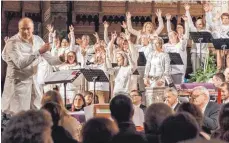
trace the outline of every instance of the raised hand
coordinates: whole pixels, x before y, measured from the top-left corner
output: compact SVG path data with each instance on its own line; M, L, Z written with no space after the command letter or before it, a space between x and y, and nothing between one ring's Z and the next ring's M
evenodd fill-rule
M104 23L104 28L108 28L109 26L108 22L107 21L104 21L103 25Z
M189 11L190 7L190 5L186 3L185 5L184 3L184 7L186 11Z
M169 20L171 20L171 14L169 13L166 14L166 19Z
M99 36L97 32L96 32L92 35L97 39L99 38Z
M208 3L204 4L204 7L203 8L205 12L209 12L209 10L210 8Z
M69 31L72 32L74 32L74 28L73 25L70 25L69 27Z
M128 32L126 32L125 35L126 40L128 40L129 41L131 37L131 34Z
M52 37L56 37L56 30L54 30L53 34L52 32Z
M182 19L185 21L189 20L188 19L188 17L184 15L183 14Z
M126 17L127 19L131 19L131 13L130 12L126 12Z
M48 24L46 27L50 34L51 33L52 33L54 28L53 27L51 24Z
M157 9L156 14L157 17L161 17L162 13L163 12L159 9Z
M219 11L218 10L214 18L215 20L219 20L221 16L221 12Z
M121 27L125 29L127 29L127 25L123 20Z

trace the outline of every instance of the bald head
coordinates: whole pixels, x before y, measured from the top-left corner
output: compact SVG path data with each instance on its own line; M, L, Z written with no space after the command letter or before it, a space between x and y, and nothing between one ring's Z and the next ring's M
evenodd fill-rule
M32 20L30 18L26 17L24 18L23 18L19 21L18 25L19 31L19 33L22 39L23 38L25 40L30 40L32 38L34 29L34 25Z

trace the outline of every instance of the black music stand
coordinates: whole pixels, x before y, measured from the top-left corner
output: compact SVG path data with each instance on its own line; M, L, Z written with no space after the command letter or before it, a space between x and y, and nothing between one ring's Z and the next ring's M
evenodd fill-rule
M138 66L145 66L146 64L146 60L147 62L144 52L139 52L139 55L137 63Z
M171 61L170 62L171 65L184 65L180 55L179 53L168 53Z
M67 83L71 83L75 81L77 77L81 74L80 71L81 70L61 70L63 71L59 71L51 73L47 78L46 77L44 83L47 84L54 84L63 83L64 85L64 95L65 101L64 99L65 107L67 107L66 91L66 87Z
M225 50L229 50L229 38L225 39L213 39L212 41L215 48L215 49L219 50L223 50L223 54L224 52L225 54ZM226 63L225 60L226 62L226 57L224 53L223 60L224 58L224 67L226 67Z
M95 103L95 88L96 82L109 82L109 80L103 71L104 70L96 69L82 69L80 70L81 72L84 76L88 82L93 82L94 84L94 105Z
M199 60L200 64L200 68L201 67L202 53L201 49L202 43L212 43L212 40L213 38L210 32L190 32L190 35L192 39L194 42L195 43L200 43L200 62Z

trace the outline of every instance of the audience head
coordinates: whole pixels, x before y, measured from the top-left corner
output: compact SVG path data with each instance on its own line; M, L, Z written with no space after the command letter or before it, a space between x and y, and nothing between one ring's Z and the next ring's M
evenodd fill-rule
M220 111L219 118L220 134L220 139L224 140L225 141L229 142L229 103L225 103L227 104L224 104Z
M71 64L77 63L76 53L72 51L71 51L67 53L67 59L66 63Z
M93 93L89 91L85 91L84 94L84 98L87 106L92 104L93 100Z
M228 82L229 82L229 67L225 69L224 73L225 77L225 81Z
M214 83L215 87L219 88L222 83L225 82L225 77L223 73L217 73L213 76L212 81L213 79L213 85Z
M51 90L47 92L43 95L41 102L42 107L43 105L49 102L54 102L60 105L62 107L60 108L65 108L64 105L61 95L60 96L59 92L52 90Z
M111 100L110 105L110 107L111 115L114 120L117 120L115 121L119 123L122 122L126 122L131 120L133 116L134 112L133 104L132 103L130 98L125 95L120 94L116 96Z
M25 17L21 19L20 19L18 24L19 34L20 35L22 39L26 40L30 40L32 38L34 30L34 24L32 20L33 19L27 18L29 17Z
M164 143L176 143L179 141L187 140L189 139L193 139L197 137L199 133L199 128L197 123L195 119L188 113L183 112L185 113L180 113L170 116L166 119L165 119L160 127L161 138L161 142Z
M60 105L56 104L58 103L53 102L49 102L45 104L44 104L41 109L43 109L49 112L52 118L53 124L53 126L58 126L58 121L59 123L61 113L61 109Z
M225 83L222 83L220 87L222 95L222 100L226 100L225 101L227 100L229 103L229 83L227 82L223 82Z
M165 97L166 101L165 102L168 106L172 107L176 104L178 103L178 93L176 89L174 88L166 88L165 91Z
M227 25L229 25L229 13L223 13L221 16L221 18L222 24Z
M118 134L113 137L111 142L109 143L147 143L147 141L143 136L139 134L129 133L120 133Z
M28 111L23 111L13 116L10 120L2 135L2 143L29 143L27 142L34 143L52 143L51 131L52 121L50 114L46 111L42 110L30 110Z
M130 92L130 96L132 100L132 103L135 105L140 105L142 101L142 94L137 90L133 90Z
M73 99L72 106L72 111L80 111L84 110L84 108L86 105L86 103L84 98L82 94L76 94Z
M145 133L151 133L158 134L159 130L159 128L161 125L164 119L165 119L171 115L173 114L173 112L171 108L167 105L163 103L153 103L155 104L151 104L147 109L145 113L145 120L144 125Z
M118 52L116 55L117 62L118 66L127 66L128 64L128 60L127 55L123 52Z
M190 101L197 106L202 109L209 101L210 99L209 91L204 87L202 86L198 86L194 88L191 95L191 99Z
M109 119L105 118L93 118L86 122L87 123L83 126L82 133L82 142L85 143L106 143L110 142L113 136L118 133L118 128L116 124Z
M82 45L86 45L85 46L89 45L90 39L91 38L87 35L83 35L81 39L82 39Z
M152 34L154 31L154 26L152 22L145 22L142 29L142 32L148 34Z
M162 50L162 46L164 43L163 39L159 37L154 40L153 41L154 47L156 48L153 48L157 51L161 52Z
M201 126L202 128L203 120L203 116L201 111L200 108L199 108L195 105L191 103L187 102L189 103L182 103L178 108L177 113L183 112L187 112L191 114L196 120L200 128Z

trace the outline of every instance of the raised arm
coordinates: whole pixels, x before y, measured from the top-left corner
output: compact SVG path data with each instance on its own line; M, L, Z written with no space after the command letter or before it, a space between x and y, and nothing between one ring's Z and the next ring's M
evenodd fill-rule
M162 31L164 27L164 23L161 15L162 13L160 9L157 9L156 15L157 15L159 23L159 25L155 32L156 32L157 35L159 35Z
M191 17L189 9L190 9L190 5L189 4L185 4L184 6L186 13L186 15L188 19L189 28L191 32L193 32L197 31L196 26L195 28L194 24L192 20L192 17Z
M181 49L182 51L186 50L188 41L189 39L189 31L188 24L188 20L187 16L182 16L182 18L185 22L185 34L183 36L180 40L181 40Z
M69 32L70 39L70 43L69 47L70 51L74 51L74 49L73 49L75 45L75 40L74 29L73 25L70 25L69 28L70 34Z
M115 32L113 33L111 33L111 39L109 43L108 42L107 53L108 51L107 55L110 60L113 61L115 54L114 56L114 52L113 49L115 40L117 37L117 33Z
M96 43L100 43L100 41L99 36L97 32L96 31L93 35L96 39Z
M163 60L164 64L164 71L163 76L169 76L170 74L170 68L171 70L170 63L170 59L168 54L166 52L166 55L164 57L164 62Z
M104 40L106 44L108 44L110 40L109 41L108 30L109 25L105 20L103 24L104 24Z
M167 23L167 31L168 33L172 31L171 26L171 16L168 12L166 15Z
M133 44L130 39L130 35L132 35L127 31L126 30L125 37L128 42L129 50L131 57L136 65L137 63L137 61L139 54L137 50L133 45Z
M131 53L128 52L127 55L128 60L130 68L130 72L133 73L137 68L137 63L133 61L132 56L131 58Z
M132 34L136 36L139 36L141 34L140 31L138 31L132 28L131 17L131 16L130 12L127 12L126 15L127 21L127 25L128 31Z

